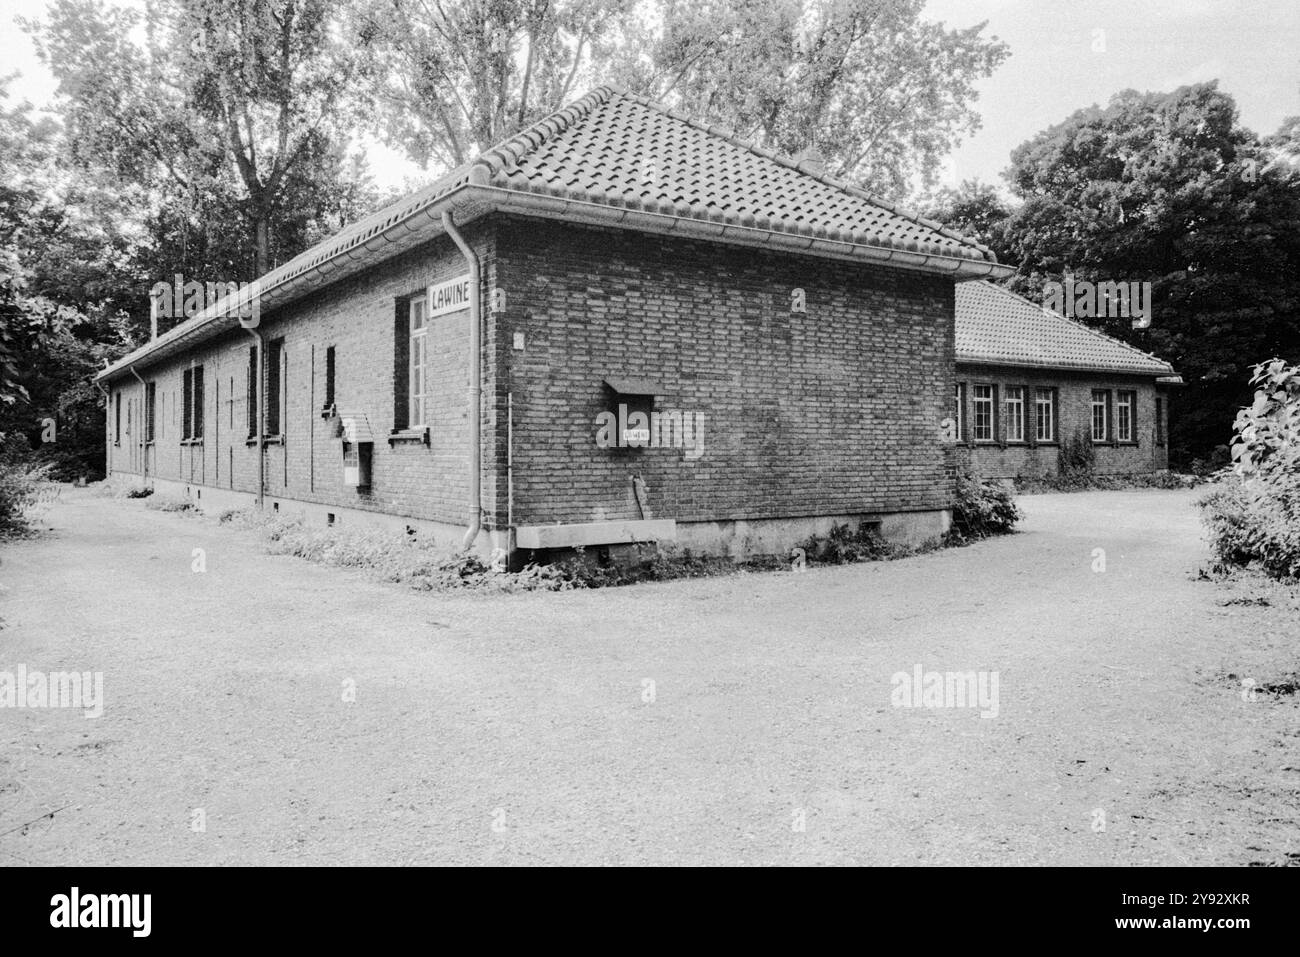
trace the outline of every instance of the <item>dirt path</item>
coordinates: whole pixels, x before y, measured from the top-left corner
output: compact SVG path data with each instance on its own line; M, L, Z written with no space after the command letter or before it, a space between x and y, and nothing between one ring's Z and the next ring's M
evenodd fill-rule
M414 593L348 572L265 555L250 533L82 493L63 496L46 539L3 547L0 669L103 671L106 705L98 720L69 709L0 709L0 833L61 806L54 820L0 836L2 864L524 863L1237 864L1300 859L1298 709L1294 696L1242 700L1238 675L1270 681L1296 670L1300 609L1295 592L1248 582L1230 586L1193 580L1205 557L1191 493L1147 491L1028 497L1022 535L892 563L648 585L605 591L484 597ZM998 672L998 717L981 718L977 709L891 707L891 675L925 670ZM204 548L207 572L192 572L193 548ZM1094 548L1106 549L1106 572L1093 572ZM1269 606L1222 603L1263 595ZM206 831L193 831L196 808L204 811Z

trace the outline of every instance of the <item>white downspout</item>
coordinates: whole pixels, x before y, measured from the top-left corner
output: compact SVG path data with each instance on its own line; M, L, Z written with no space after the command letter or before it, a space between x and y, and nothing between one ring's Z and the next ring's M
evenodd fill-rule
M445 230L458 247L469 265L470 308L469 385L470 414L469 440L470 444L469 486L470 496L470 523L462 541L462 548L468 549L472 547L481 529L481 422L482 388L480 263L478 257L456 227L450 212L442 212L442 222Z
M256 429L258 469L256 504L259 509L264 507L265 467L264 447L266 403L267 399L264 393L265 371L264 364L265 348L265 338L259 328L243 326L256 342L257 355L256 374L256 388L257 416Z
M139 421L137 425L139 433L139 446L141 454L142 480L142 486L147 487L149 474L148 467L148 449L146 437L147 433L145 425L147 410L146 406L147 400L147 384L132 365L129 370L132 374L141 384L141 400Z

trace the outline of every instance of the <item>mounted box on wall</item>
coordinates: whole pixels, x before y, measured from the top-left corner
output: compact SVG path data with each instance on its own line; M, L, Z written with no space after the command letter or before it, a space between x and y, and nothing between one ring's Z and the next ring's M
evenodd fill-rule
M357 488L368 488L371 484L371 471L374 441L372 432L365 414L356 412L339 412L338 416L341 426L341 445L343 464L343 483L347 486Z

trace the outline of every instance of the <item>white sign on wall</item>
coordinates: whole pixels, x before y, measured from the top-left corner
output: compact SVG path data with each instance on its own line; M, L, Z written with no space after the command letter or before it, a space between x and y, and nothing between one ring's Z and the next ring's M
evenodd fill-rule
M439 284L428 287L428 295L427 310L430 318L456 312L469 307L470 301L470 275L466 274Z

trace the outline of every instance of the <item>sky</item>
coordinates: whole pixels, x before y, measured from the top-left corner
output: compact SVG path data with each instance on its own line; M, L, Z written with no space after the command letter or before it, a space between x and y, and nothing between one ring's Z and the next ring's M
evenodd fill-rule
M981 96L975 105L984 125L951 153L944 178L950 184L974 178L998 185L1015 146L1086 105L1103 104L1119 90L1167 91L1189 83L1217 79L1221 89L1236 98L1243 124L1259 133L1275 132L1285 117L1300 114L1300 0L928 0L925 16L961 29L987 20L986 32L1008 43L1012 53L993 76L977 85ZM37 58L28 35L13 24L14 16L40 17L49 0L0 0L0 75L20 71L10 90L39 107L53 100L54 82ZM426 175L399 154L371 140L362 143L378 185L400 187Z
M1286 117L1300 114L1300 0L991 0L929 0L925 11L930 18L962 29L987 20L986 35L995 35L1010 46L1010 56L990 78L978 84L982 128L951 153L945 180L980 179L1000 186L1012 149L1042 130L1093 104L1104 105L1114 93L1127 89L1167 92L1185 84L1213 80L1237 102L1242 124L1260 134L1274 133Z

